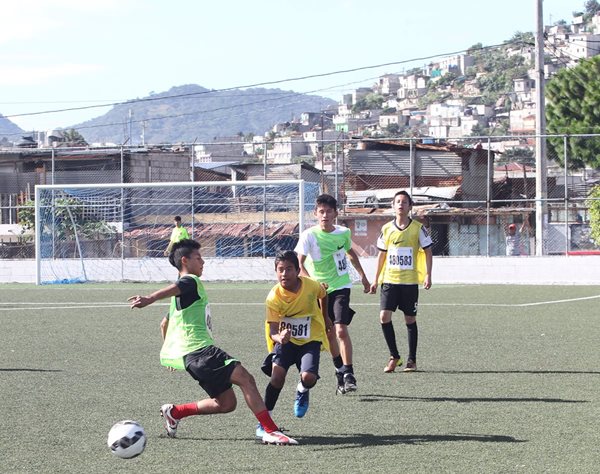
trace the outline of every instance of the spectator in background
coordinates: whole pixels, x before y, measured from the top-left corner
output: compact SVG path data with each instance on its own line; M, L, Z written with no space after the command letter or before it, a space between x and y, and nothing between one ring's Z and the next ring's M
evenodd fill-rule
M528 222L527 218L525 217L519 229L517 229L517 225L513 223L508 226L506 236L506 256L519 256L524 254L521 239L521 235L527 226Z

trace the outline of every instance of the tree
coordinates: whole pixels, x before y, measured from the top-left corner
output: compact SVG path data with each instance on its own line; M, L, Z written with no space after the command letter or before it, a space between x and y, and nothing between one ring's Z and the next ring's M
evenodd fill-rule
M62 239L72 239L76 233L80 236L90 239L100 239L116 234L117 230L105 221L86 215L84 202L74 198L57 198L54 202L53 226L51 229L47 222L42 232L47 233L53 231L55 235ZM35 222L34 201L29 201L20 209L18 214L19 222L23 229L23 233L35 230ZM51 206L52 202L46 202L42 204L46 206Z
M363 110L369 110L380 109L382 104L385 100L383 96L379 94L373 93L369 93L364 97L360 99L356 103L352 108L352 112L355 113L359 112Z
M584 3L585 15L585 19L586 21L590 19L597 14L600 10L600 4L598 1L594 0L588 0Z
M397 123L391 123L389 124L388 124L385 130L386 130L387 134L391 136L395 136L399 134L400 130L400 125Z
M535 160L534 151L530 148L510 148L505 151L500 157L497 162L497 164L503 164L507 163L514 162L525 165L535 166Z
M600 55L582 62L574 68L563 68L546 86L546 108L547 130L549 134L568 135L598 133L600 129L600 83L598 79L600 72ZM569 137L567 141L567 151L570 167L574 169L581 168L587 165L595 168L600 167L600 137ZM562 137L549 137L548 142L549 153L553 156L557 156L560 163L564 161L564 141Z
M62 132L64 140L69 146L87 146L88 144L83 136L75 129L72 128L67 130L63 130Z
M590 193L588 202L590 217L591 237L597 245L600 245L600 185L594 187Z

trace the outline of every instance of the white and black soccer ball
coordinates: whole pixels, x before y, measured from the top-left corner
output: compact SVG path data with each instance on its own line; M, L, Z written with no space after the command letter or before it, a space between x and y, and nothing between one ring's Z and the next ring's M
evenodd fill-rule
M115 424L111 429L108 434L107 444L113 454L124 459L129 459L138 456L144 451L146 444L146 436L143 427L135 421L129 420L124 420Z

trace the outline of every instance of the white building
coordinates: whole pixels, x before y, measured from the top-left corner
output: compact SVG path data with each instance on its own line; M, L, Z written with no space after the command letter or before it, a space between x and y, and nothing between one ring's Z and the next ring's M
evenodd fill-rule
M304 156L308 154L308 148L302 136L287 136L283 137L275 138L273 144L273 148L267 151L267 158L268 162L277 164L282 163L291 163L293 157Z

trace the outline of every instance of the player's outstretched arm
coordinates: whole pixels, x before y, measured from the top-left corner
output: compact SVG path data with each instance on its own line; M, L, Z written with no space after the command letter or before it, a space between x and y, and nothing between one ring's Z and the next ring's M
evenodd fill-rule
M130 304L130 308L143 308L159 300L173 296L178 296L180 293L180 291L176 284L172 284L151 294L147 296L136 295L128 298L127 300Z

